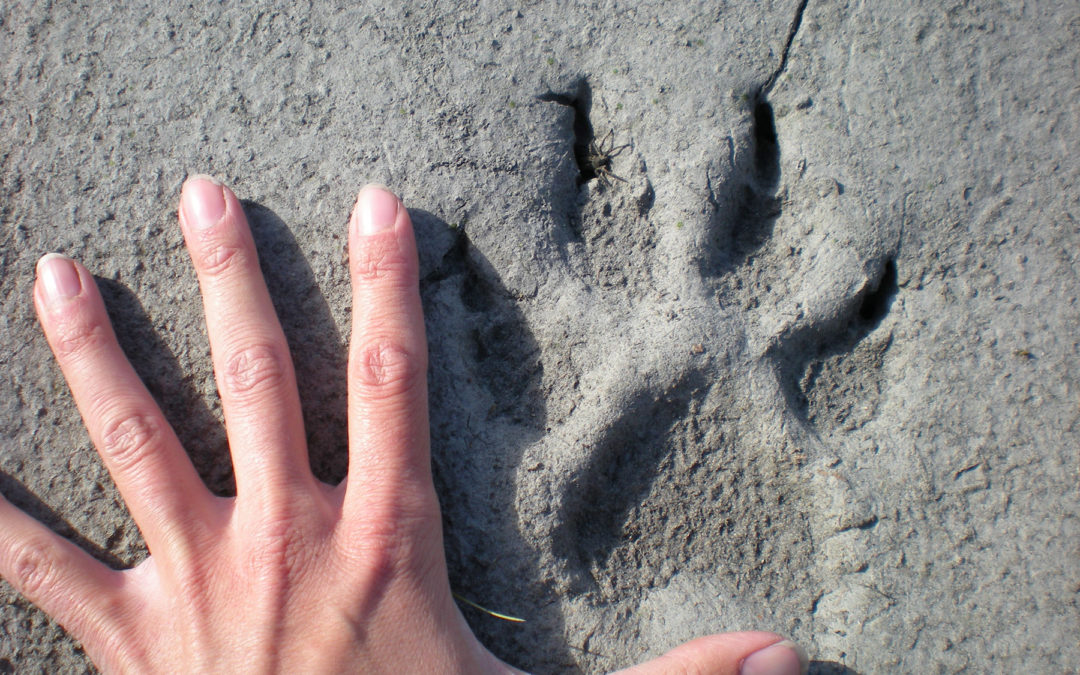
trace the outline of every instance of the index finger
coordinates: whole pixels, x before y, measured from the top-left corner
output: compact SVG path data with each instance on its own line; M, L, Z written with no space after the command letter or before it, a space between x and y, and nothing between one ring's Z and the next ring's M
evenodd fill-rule
M427 351L419 290L417 250L408 212L397 197L380 186L369 186L360 191L350 222L350 268L353 290L353 318L348 370L348 405L350 460L346 495L361 496L385 489L396 493L411 485L426 495L434 493L430 475L426 371Z

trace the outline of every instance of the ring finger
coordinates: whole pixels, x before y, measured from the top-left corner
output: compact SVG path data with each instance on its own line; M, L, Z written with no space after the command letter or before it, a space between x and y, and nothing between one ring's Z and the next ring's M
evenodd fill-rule
M127 360L115 338L101 297L88 270L69 258L52 253L39 260L34 299L39 319L94 443L150 547L156 554L162 547L182 541L193 519L206 521L211 515L211 498L183 450L175 433Z

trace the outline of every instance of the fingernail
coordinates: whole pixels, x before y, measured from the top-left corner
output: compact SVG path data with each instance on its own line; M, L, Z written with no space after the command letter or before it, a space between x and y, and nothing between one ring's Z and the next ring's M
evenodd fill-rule
M784 640L753 653L744 660L740 669L740 675L803 675L808 671L809 659L806 653L800 646L789 640Z
M220 221L226 210L223 187L222 183L213 177L197 173L186 180L182 190L182 206L187 224L197 229L204 229L212 226Z
M363 235L373 235L391 229L395 224L400 203L396 196L383 186L372 184L365 187L360 191L354 213L358 223L359 233Z
M63 255L55 253L48 253L37 262L37 275L42 284L43 290L47 299L52 300L63 300L77 296L81 290L81 281L73 260Z

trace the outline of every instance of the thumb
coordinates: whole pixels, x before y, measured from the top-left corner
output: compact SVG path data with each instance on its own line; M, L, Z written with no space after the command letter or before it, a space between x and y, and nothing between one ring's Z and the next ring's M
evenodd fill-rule
M774 633L762 632L739 632L712 635L696 639L680 646L655 659L619 672L614 675L668 675L677 674L710 675L803 675L807 672L809 661L806 652L796 644Z

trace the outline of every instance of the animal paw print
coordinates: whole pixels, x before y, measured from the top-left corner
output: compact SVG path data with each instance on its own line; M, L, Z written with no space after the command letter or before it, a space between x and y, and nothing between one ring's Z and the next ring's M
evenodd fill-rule
M497 231L481 222L449 227L426 214L417 214L421 238L432 237L442 257L428 261L422 283L432 344L434 462L444 506L449 564L463 591L488 606L527 615L571 644L570 660L602 656L603 646L589 644L589 635L672 633L657 619L673 601L663 589L698 586L707 590L679 598L714 623L720 596L731 626L795 606L812 607L839 575L862 572L857 563L819 569L814 562L824 549L847 546L858 559L859 535L875 523L872 501L856 488L826 437L835 426L857 422L859 411L836 411L846 403L816 384L842 379L845 356L858 351L881 322L895 289L895 269L886 244L862 241L839 184L785 151L772 105L762 92L733 99L714 128L731 129L706 147L670 145L662 120L647 120L627 135L609 122L610 108L582 82L564 91L540 94L532 111L553 120L539 146L553 149L539 160L546 182L523 224ZM501 628L478 627L488 641L514 643Z

